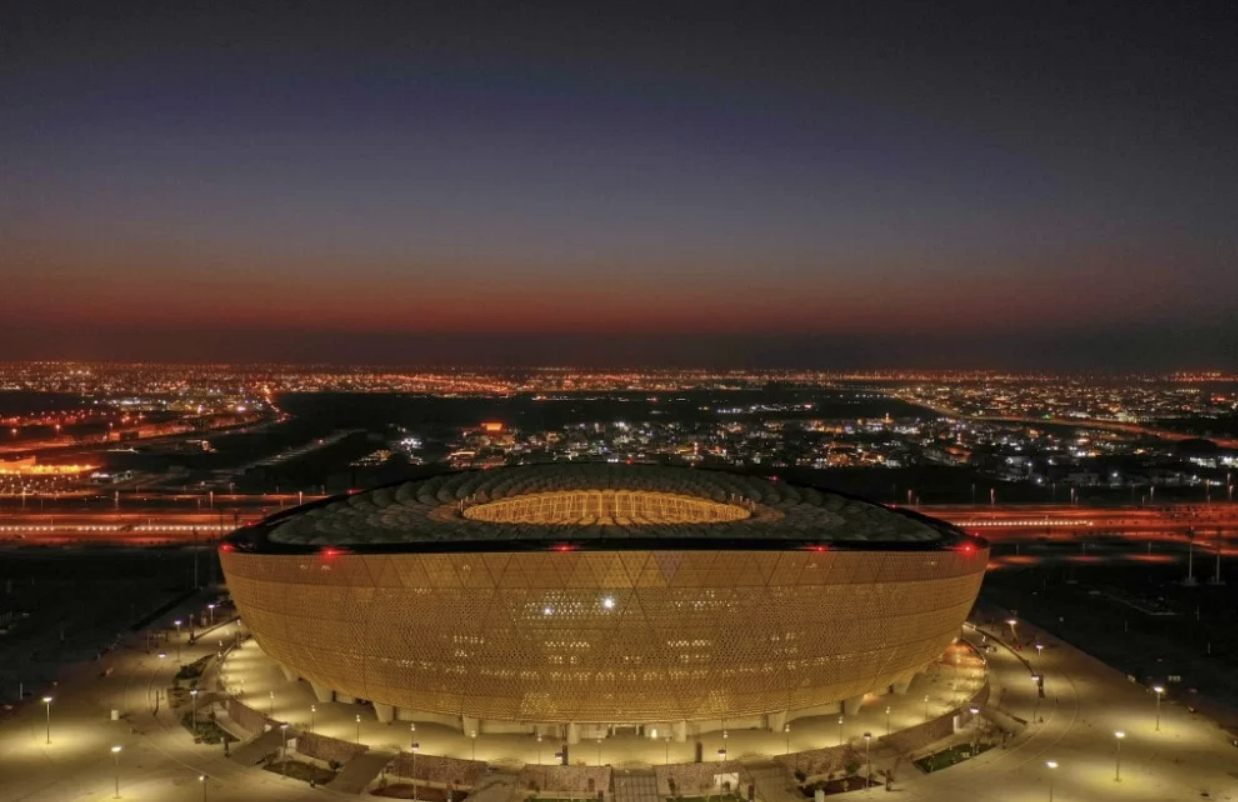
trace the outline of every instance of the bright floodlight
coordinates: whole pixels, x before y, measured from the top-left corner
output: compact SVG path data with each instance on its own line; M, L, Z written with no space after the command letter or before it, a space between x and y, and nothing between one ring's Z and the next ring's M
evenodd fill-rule
M121 752L123 747L119 745L115 745L110 748L113 753L117 753Z
M1050 760L1046 762L1046 766L1050 769L1056 769L1058 766L1058 762Z
M1125 732L1121 731L1116 731L1114 734L1117 739L1123 739L1125 736Z
M603 598L603 607L607 609L613 609L615 605L614 599L610 597Z
M1164 693L1164 688L1161 686L1155 686L1153 689L1155 693L1160 694Z
M53 700L53 697L49 696L45 696L42 698L42 702L46 704L50 704Z

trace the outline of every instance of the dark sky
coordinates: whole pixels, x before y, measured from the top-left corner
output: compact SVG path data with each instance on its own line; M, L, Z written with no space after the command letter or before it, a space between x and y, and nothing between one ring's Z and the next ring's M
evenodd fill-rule
M508 364L670 364L851 367L1238 368L1238 3L1069 3L523 3L519 2L65 3L46 1L0 5L0 357Z

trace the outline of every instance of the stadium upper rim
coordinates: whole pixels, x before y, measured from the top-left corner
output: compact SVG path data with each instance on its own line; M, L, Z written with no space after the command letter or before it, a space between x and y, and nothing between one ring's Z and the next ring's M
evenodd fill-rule
M539 465L450 472L324 499L279 513L229 535L223 549L270 554L345 553L440 553L566 550L780 550L811 549L925 551L976 550L986 543L944 522L905 509L893 508L835 491L742 474L687 468L599 463L554 463ZM560 503L610 504L603 516L571 515L548 521L517 514L500 521L487 510L560 496ZM632 500L616 502L614 496L639 496L648 504L661 504L657 499L681 500L708 511L680 516L625 517L618 512L631 511ZM579 502L585 495L603 501Z

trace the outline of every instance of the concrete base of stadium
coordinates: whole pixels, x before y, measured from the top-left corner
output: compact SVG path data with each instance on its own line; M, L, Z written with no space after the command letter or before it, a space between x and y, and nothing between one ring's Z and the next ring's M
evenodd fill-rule
M451 716L402 708L379 702L371 702L377 721L388 725L398 721L431 723L454 728L463 735L530 735L559 740L570 744L622 735L655 740L669 739L682 744L690 737L736 730L766 730L773 733L784 733L794 720L826 716L856 716L866 700L891 694L901 696L906 694L917 676L925 672L926 668L880 692L856 696L833 703L790 711L776 711L765 715L718 719L665 721L617 724L578 722L513 722ZM317 683L306 681L318 703L354 703L353 698L339 694ZM275 662L286 682L291 683L301 679L292 668ZM983 661L960 645L953 652L961 657L966 654L970 660Z
M538 762L549 758L563 746L576 746L579 755L622 751L626 763L654 765L666 761L690 762L722 753L774 755L835 746L869 733L877 737L912 727L965 705L986 683L985 661L963 642L956 643L940 659L912 677L882 691L811 708L744 718L616 724L589 722L548 723L496 721L410 710L380 703L358 703L327 688L296 678L296 673L268 658L253 641L226 658L220 675L225 689L271 717L303 726L312 721L316 731L361 743L384 744L392 740L391 730L407 727L427 754L488 759L508 756L515 745L546 743Z

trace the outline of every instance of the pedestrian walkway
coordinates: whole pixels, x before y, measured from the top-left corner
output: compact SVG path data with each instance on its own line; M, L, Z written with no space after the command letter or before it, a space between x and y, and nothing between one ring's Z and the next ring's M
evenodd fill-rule
M785 768L776 762L762 762L746 765L753 780L757 797L764 802L804 802L803 797L794 791L791 780Z
M614 788L614 802L659 802L656 775L650 770L625 770L612 774L612 781Z
M334 779L325 785L327 789L346 794L361 794L368 788L371 782L377 778L384 768L396 756L390 752L378 751L368 751L348 761Z
M277 729L272 729L260 735L255 739L237 747L231 749L231 760L241 765L248 766L254 766L262 763L266 756L274 753L278 753L282 745L282 733Z
M471 802L511 802L516 796L519 790L518 775L513 773L502 772L492 774L483 780L470 794L468 798Z

